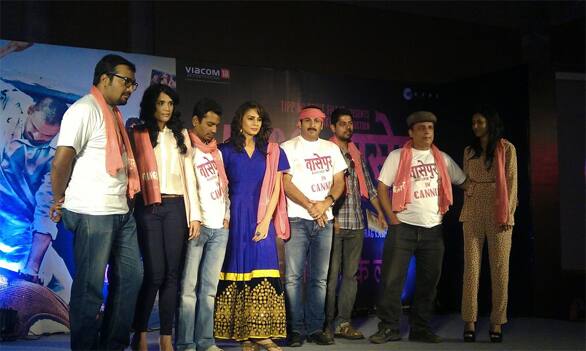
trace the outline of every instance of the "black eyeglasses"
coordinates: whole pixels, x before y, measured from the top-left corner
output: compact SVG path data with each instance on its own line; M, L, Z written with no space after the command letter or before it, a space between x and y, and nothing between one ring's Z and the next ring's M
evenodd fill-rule
M350 163L349 167L353 169L355 167L355 163L350 154L351 153L346 153L345 156L347 159L350 159Z
M139 84L134 80L124 76L118 74L113 72L112 72L108 74L117 77L123 80L126 88L132 88L132 90L136 90Z

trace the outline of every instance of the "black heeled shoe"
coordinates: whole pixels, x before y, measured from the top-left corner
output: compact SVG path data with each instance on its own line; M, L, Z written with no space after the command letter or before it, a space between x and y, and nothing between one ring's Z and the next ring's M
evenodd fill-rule
M463 333L463 338L465 342L475 342L476 336L475 330L465 330Z
M503 338L502 335L502 331L500 332L490 331L489 329L489 337L491 342L494 343L501 343Z

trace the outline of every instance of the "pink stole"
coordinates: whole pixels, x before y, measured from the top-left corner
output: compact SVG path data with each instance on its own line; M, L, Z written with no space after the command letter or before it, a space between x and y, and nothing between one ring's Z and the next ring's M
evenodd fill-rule
M149 136L148 130L146 128L143 130L137 130L135 129L133 134L137 153L137 157L136 159L139 173L143 199L145 205L160 204L162 201L160 190L159 179L155 154Z
M121 114L118 108L114 106L111 110L108 106L101 92L93 85L89 93L96 99L100 107L104 120L106 132L106 148L105 152L106 170L109 175L115 177L119 171L124 169L124 164L122 158L123 149L121 148L123 143L127 156L127 177L128 181L127 188L127 193L130 199L134 198L134 195L140 191L140 182L136 164L130 142L123 123ZM118 126L118 134L116 130L115 121Z
M260 223L265 216L270 202L271 196L274 190L276 181L276 177L278 170L278 165L280 153L280 149L278 143L269 143L267 148L266 167L261 190L257 215L257 223ZM285 241L290 238L290 229L286 206L286 199L284 189L283 180L281 176L279 197L275 211L273 215L273 221L277 236Z
M413 142L410 140L404 144L402 149L396 177L393 185L392 208L393 213L402 211L406 208L407 204L412 202L411 179L412 147ZM445 161L441 152L436 146L432 144L431 149L439 175L439 211L442 215L446 213L453 201L451 182L447 169Z

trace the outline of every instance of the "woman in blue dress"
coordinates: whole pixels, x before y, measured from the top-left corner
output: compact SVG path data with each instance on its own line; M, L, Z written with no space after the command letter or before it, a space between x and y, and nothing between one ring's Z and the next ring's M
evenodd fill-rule
M224 144L220 146L229 183L230 209L231 216L226 254L217 293L214 326L215 337L219 339L231 339L241 342L243 351L257 350L261 348L271 351L281 351L272 339L286 337L286 322L284 293L280 278L275 228L273 219L281 191L282 171L290 168L284 151L276 145L269 146L268 140L272 130L268 114L260 104L252 102L244 102L237 110L231 124L231 138ZM266 175L272 176L275 185L267 199L265 215L259 218L258 213L262 187L268 160L274 160L278 153L278 165L272 174L267 170ZM278 151L269 158L267 152L269 148Z

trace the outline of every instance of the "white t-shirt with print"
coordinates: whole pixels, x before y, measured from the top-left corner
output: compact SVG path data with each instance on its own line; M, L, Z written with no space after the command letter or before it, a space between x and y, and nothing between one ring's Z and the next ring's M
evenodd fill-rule
M225 217L227 208L227 195L222 192L220 185L219 174L212 156L210 153L205 153L194 146L193 164L197 180L197 186L200 203L200 208L202 216L202 225L214 229L218 229L223 227L223 221Z
M292 177L292 182L309 200L322 201L329 194L333 181L334 175L348 168L338 146L331 142L323 139L319 139L315 141L307 141L302 136L298 136L281 144L282 148L285 152L289 161L290 169L288 172ZM298 217L310 220L313 220L306 209L291 200L287 197L287 209L289 218ZM331 208L325 212L329 220L334 219Z
M431 150L418 150L413 148L412 153L411 176L412 202L407 204L406 209L396 214L400 221L409 224L429 228L442 223L442 216L439 212L439 196L438 171L436 167L434 158ZM398 169L402 147L391 152L386 159L381 170L378 180L390 187L393 185ZM448 173L453 184L460 185L466 180L466 176L459 166L454 162L450 156L442 152L446 165Z
M69 184L65 192L65 199L63 207L73 212L82 214L97 215L126 214L129 210L127 203L127 175L126 170L127 160L125 151L122 157L125 167L118 172L115 177L106 172L106 143L107 139L104 118L98 103L93 96L88 94L77 101L65 112L61 125L57 146L64 146L73 147L76 152L76 158Z

